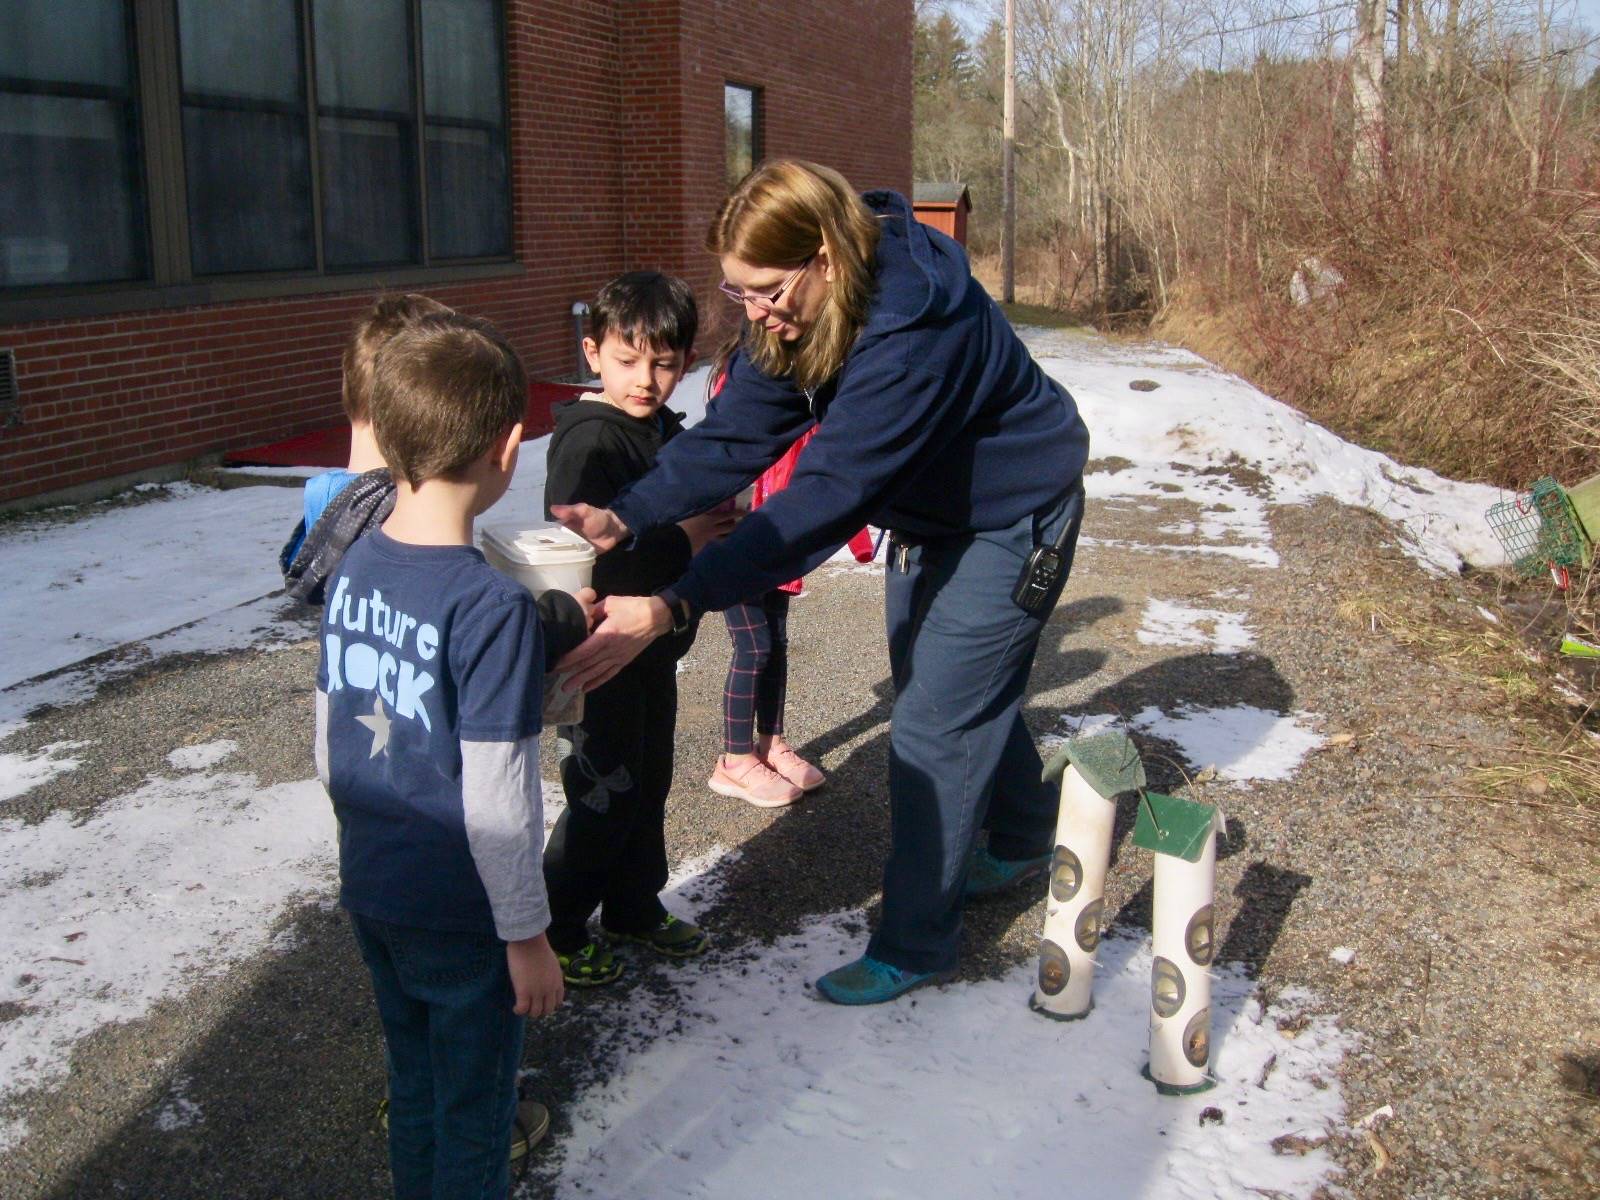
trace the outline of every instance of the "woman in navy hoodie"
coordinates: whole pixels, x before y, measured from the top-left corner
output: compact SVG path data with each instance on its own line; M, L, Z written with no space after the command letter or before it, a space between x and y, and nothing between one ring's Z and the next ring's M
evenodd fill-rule
M781 159L752 171L725 201L706 238L726 277L721 289L744 307L745 331L715 411L664 448L654 469L601 510L579 505L552 511L602 550L709 507L752 482L813 424L818 428L788 488L696 556L680 579L650 597L608 597L597 633L560 664L580 684L597 687L660 635L812 570L867 522L892 531L885 598L893 685L890 772L892 846L884 877L882 917L864 956L817 981L822 995L841 1004L877 1003L950 976L957 962L962 900L1042 874L1052 851L1056 800L1020 712L1040 633L1070 566L1081 514L1088 435L1072 397L1039 369L952 240L918 223L903 196L882 190L858 196L837 171ZM1043 602L1024 610L1013 595L1035 547L1058 546L1065 564Z

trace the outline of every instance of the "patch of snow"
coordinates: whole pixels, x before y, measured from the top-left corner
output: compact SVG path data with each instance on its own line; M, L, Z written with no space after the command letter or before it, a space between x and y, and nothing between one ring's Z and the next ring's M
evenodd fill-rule
M185 1094L191 1082L187 1076L179 1076L173 1080L168 1097L155 1113L154 1122L159 1131L169 1133L188 1128L203 1122L203 1114L200 1105L192 1100Z
M0 754L0 803L19 797L59 776L75 770L83 759L63 755L91 744L83 741L63 741L48 744L33 752Z
M1215 369L1197 356L1162 346L1130 348L1079 335L1067 338L1057 332L1022 327L1019 332L1045 370L1073 393L1091 433L1095 456L1129 458L1136 468L1088 478L1091 496L1150 496L1153 483L1182 482L1185 497L1206 502L1221 477L1194 474L1195 469L1228 472L1236 462L1260 473L1251 488L1278 503L1300 503L1322 495L1378 513L1399 525L1404 551L1432 571L1457 571L1463 559L1481 568L1502 565L1506 559L1483 514L1503 493L1489 486L1452 481L1424 469L1403 466L1387 456L1349 443L1240 379ZM1162 385L1154 392L1130 392L1127 384L1140 375ZM1174 463L1191 471L1178 481L1160 477ZM1242 517L1247 525L1261 513L1254 503Z
M94 513L64 524L21 521L0 532L0 555L7 561L7 586L0 594L0 642L9 648L0 670L0 688L53 671L112 648L149 637L267 595L282 586L276 555L301 511L301 498L297 490L268 486L219 491L183 484L170 486L160 498Z
M174 768L187 771L206 770L219 764L239 748L237 742L230 739L222 739L212 742L182 747L173 751L167 756L167 760Z
M1251 646L1255 640L1246 625L1244 615L1221 610L1197 608L1177 602L1151 598L1147 603L1141 627L1137 632L1137 639L1143 644L1177 646L1208 646L1220 653L1237 653Z
M195 977L218 973L266 946L274 918L298 895L331 891L335 871L334 820L325 792L315 779L263 788L250 775L193 773L176 779L150 779L134 791L101 806L88 820L60 811L35 824L0 819L0 896L4 896L4 918L0 922L0 1002L22 1005L20 1013L0 1026L0 1100L63 1076L77 1040L109 1023L138 1019L162 998L180 994Z
M37 678L0 690L0 740L27 726L27 714L42 706L62 707L88 699L101 685L125 675L152 660L176 653L212 653L252 647L270 651L280 649L314 634L314 628L304 623L303 615L316 611L274 595L220 612L155 637L130 644L119 657L97 663L76 665L44 678Z
M1492 611L1481 605L1476 606L1477 613L1491 624L1500 624L1500 620Z
M860 951L862 913L826 916L767 947L740 947L739 971L718 970L716 956L681 977L670 998L635 990L612 1017L648 1034L649 1046L622 1061L613 1077L565 1102L573 1130L553 1148L564 1159L550 1175L560 1197L646 1195L656 1200L799 1195L908 1200L929 1196L988 1198L1057 1195L1189 1200L1254 1193L1310 1197L1338 1171L1321 1148L1302 1157L1273 1154L1271 1140L1285 1133L1327 1133L1341 1126L1346 1112L1336 1070L1354 1040L1321 1014L1293 1041L1277 1032L1278 1008L1265 1006L1241 968L1219 965L1213 988L1215 1090L1194 1097L1162 1098L1138 1072L1147 1059L1149 952L1146 940L1113 934L1100 945L1096 1008L1089 1020L1064 1025L1031 1014L1024 1003L1035 983L1031 966L1017 967L998 980L923 990L895 1004L854 1009L829 1005L809 994L809 982ZM1222 1124L1199 1124L1200 1110L1215 1107L1225 1115Z
M1306 755L1323 743L1323 737L1301 724L1312 714L1287 715L1243 704L1220 708L1181 705L1173 715L1157 707L1147 707L1128 721L1132 727L1176 745L1185 758L1197 769L1214 764L1220 778L1234 782L1252 780L1285 780L1293 776Z
M10 1118L0 1117L0 1152L8 1152L23 1141L26 1137L29 1128L25 1120L18 1118Z

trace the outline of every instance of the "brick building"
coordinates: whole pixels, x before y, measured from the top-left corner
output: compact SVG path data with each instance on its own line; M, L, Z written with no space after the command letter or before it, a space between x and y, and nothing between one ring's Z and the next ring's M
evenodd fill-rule
M283 0L74 0L7 3L9 34L0 43L0 364L0 503L158 469L330 424L338 418L338 357L352 319L384 286L421 290L503 328L536 377L557 378L576 369L571 306L620 269L652 266L690 278L714 318L716 269L700 242L730 179L763 157L796 155L835 165L859 187L911 188L911 0Z

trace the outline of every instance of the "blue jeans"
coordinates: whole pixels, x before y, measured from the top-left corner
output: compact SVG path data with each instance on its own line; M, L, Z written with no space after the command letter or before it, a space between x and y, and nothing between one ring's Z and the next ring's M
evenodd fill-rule
M1065 555L1069 572L1084 501L1078 488L1006 529L931 540L891 555L887 570L886 615L895 700L892 713L890 767L891 851L884 873L882 918L867 953L905 970L924 972L951 970L957 962L966 867L979 828L988 828L990 851L1005 860L1050 852L1058 806L1058 790L1041 782L1042 763L1020 711L1045 617L1026 614L1010 597L1032 547L1052 542L1073 523Z
M524 1019L513 1012L514 999L503 942L491 934L441 932L390 924L351 913L356 943L371 975L386 1042L389 1095L389 1156L397 1200L505 1200L509 1189L509 1149L516 1104L516 1075L522 1054Z

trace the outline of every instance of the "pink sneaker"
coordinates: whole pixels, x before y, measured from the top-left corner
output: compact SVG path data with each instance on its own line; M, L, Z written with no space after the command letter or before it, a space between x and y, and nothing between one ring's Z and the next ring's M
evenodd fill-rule
M823 786L826 778L822 771L799 756L792 748L785 744L770 748L764 760L767 766L806 794Z
M709 789L720 795L743 800L757 807L772 808L788 806L801 798L802 790L758 759L740 768L728 769L724 758L720 757L708 782Z

